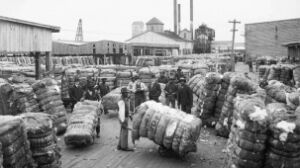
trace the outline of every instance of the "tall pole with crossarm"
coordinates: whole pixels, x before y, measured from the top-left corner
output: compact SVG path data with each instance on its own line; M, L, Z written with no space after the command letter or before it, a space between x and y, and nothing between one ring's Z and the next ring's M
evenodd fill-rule
M239 30L237 29L236 28L236 24L240 24L241 22L236 20L235 18L233 21L230 21L228 22L233 24L233 29L231 30L233 33L232 42L232 46L231 53L232 51L231 58L231 69L234 73L235 69L235 59L234 52L235 36L235 32Z
M82 23L82 19L79 19L77 30L75 40L77 42L83 42L83 36Z

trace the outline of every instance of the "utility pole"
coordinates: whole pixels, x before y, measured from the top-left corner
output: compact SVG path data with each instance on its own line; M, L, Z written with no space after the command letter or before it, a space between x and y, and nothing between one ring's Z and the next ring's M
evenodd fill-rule
M233 21L229 21L229 23L233 23L233 29L231 31L233 32L232 43L232 48L231 63L232 71L235 72L235 62L234 51L235 37L235 32L239 30L237 29L236 28L236 24L240 24L241 22L236 20L235 18Z

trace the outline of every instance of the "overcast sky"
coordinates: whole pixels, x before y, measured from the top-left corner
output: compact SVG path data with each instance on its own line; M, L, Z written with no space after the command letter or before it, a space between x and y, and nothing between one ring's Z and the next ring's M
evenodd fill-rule
M101 40L106 39L110 40L125 41L131 37L131 25L133 21L141 21L146 22L153 17L159 18L165 25L165 30L173 30L173 0L0 0L0 15L10 17L53 25L61 27L61 32L54 34L53 39L74 40L75 38L76 30L79 18L83 18L83 32L85 41ZM194 0L194 28L203 23L216 30L216 40L231 40L231 34L230 30L233 26L227 22L235 18L243 23L238 26L237 41L243 41L244 27L244 23L250 23L266 21L296 18L300 18L300 0ZM189 28L189 0L178 0L182 7L182 28Z

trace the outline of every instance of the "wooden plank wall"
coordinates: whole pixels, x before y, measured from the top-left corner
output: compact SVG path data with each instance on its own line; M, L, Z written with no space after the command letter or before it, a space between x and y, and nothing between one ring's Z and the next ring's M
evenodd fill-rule
M125 51L125 47L126 49L128 48L127 44L119 42L104 40L103 41L91 42L85 44L79 45L74 45L65 43L57 42L53 42L53 47L52 51L53 55L89 55L93 54L93 45L95 45L96 53L97 54L114 54L113 52L113 48L115 48L115 54L120 54L120 48L123 48L123 54Z
M253 24L245 24L245 40L246 54L251 57L262 56L287 56L288 52L287 53L287 48L282 46L283 43L294 41L300 41L300 19L295 19L293 20L288 20L273 22L269 22Z
M3 21L0 21L0 51L3 52L3 51L10 52L25 52L38 51L42 52L51 51L52 49L52 32L49 30L20 24Z

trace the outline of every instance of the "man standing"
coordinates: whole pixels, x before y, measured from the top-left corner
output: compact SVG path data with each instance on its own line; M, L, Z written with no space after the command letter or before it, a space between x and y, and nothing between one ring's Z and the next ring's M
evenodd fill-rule
M168 78L165 76L165 72L163 71L160 72L160 77L158 79L158 83L160 83L167 84L168 82Z
M147 89L146 85L142 82L141 81L137 75L135 79L136 79L134 86L134 90L133 88L134 92L135 100L135 107L139 106L141 104L146 101L146 95L145 93Z
M161 94L161 88L159 82L158 84L158 80L156 80L150 84L149 87L149 99L151 100L155 100L153 101L159 102L159 97Z
M166 105L170 106L169 105L171 104L171 107L174 108L175 108L175 102L177 94L177 89L178 89L174 78L170 78L170 79L166 86L164 90L165 91L166 99Z
M99 100L99 98L93 86L91 85L89 85L83 94L83 96L82 100L86 100L97 101ZM100 136L100 116L98 116L98 122L97 120L96 130L97 138L101 137Z
M189 114L191 114L191 110L193 103L193 93L189 86L186 83L186 82L185 78L180 78L180 86L179 86L177 99L178 103L178 108L185 112Z
M75 80L74 86L71 88L70 88L69 92L71 104L72 111L73 111L74 105L78 102L80 101L83 96L83 92L84 92L82 88L82 87L79 86L79 80L77 77Z
M181 80L179 79L184 77L182 70L181 69L181 68L178 68L176 74L175 73L176 83L177 83Z
M106 80L108 79L105 78L100 79L102 80L102 82L98 87L97 89L99 90L101 98L105 96L105 95L109 93L110 89L108 85L106 84Z
M129 92L127 88L122 88L121 91L121 95L122 93L121 99L118 103L119 111L119 119L121 126L120 134L119 138L119 142L117 148L119 150L129 151L133 151L133 149L130 149L128 146L128 122L130 115L130 103Z

